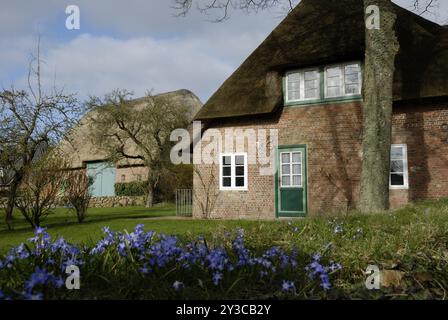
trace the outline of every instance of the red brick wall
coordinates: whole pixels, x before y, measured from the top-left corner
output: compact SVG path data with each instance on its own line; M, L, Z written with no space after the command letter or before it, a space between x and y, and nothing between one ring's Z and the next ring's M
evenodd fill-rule
M267 116L216 121L211 127L219 129L223 132L225 128L279 129L279 145L306 144L308 149L308 214L313 215L326 214L355 208L358 201L361 166L361 147L362 123L361 106L359 102L341 104L284 108L276 114ZM393 143L408 143L409 180L410 184L409 190L391 190L391 206L395 207L417 199L448 197L448 131L442 129L443 124L448 123L448 104L422 104L397 106L394 110L393 133ZM217 166L213 167L214 177L211 189L216 202L211 211L211 217L240 218L275 218L275 197L274 176L260 176L257 165L249 165L248 191L219 191ZM200 179L196 173L194 179L195 196L193 210L196 217L201 215L201 203L205 203L203 188ZM197 166L198 171L204 180L210 181L210 167Z
M406 143L408 150L409 183L410 187L409 190L395 190L391 194L391 206L396 207L411 201L426 199L432 199L448 197L448 102L443 103L421 103L417 105L405 104L398 106L394 109L393 136L394 143Z

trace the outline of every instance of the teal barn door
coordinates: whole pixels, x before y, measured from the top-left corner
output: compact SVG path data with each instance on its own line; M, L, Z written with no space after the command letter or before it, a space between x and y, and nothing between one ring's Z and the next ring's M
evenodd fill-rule
M115 184L116 168L112 166L105 162L97 162L93 163L87 163L87 175L93 179L93 183L90 188L93 197L98 197L115 196Z
M307 189L306 146L289 146L287 147L279 147L277 153L276 195L276 205L277 217L302 217L307 215Z

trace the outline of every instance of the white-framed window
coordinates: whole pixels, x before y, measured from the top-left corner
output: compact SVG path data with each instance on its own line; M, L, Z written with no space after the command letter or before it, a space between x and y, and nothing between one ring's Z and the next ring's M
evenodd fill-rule
M392 144L391 147L390 184L390 189L408 189L409 185L408 173L408 169L407 144Z
M247 153L227 153L220 155L220 163L219 167L220 173L219 177L220 181L220 190L248 190L248 172Z
M360 63L356 62L354 63L349 63L338 65L329 66L325 68L324 82L325 84L325 98L334 98L351 96L360 95L362 86L362 79L361 68Z
M292 102L312 100L320 99L320 73L318 68L315 69L299 70L288 72L286 75L286 102Z
M302 161L303 157L302 152L298 151L292 152L280 152L280 165L281 163L280 172L280 182L282 188L295 188L303 186L303 170Z

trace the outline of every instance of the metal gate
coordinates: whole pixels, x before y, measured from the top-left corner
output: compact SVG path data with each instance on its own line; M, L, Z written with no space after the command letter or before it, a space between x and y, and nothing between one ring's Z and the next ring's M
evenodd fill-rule
M176 214L177 216L186 217L192 217L192 189L176 189Z

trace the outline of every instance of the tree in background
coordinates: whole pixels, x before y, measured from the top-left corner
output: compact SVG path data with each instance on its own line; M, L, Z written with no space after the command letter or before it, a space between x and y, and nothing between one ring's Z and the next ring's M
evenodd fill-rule
M92 195L90 191L90 187L93 183L93 179L87 175L85 171L82 170L68 171L65 176L65 180L63 186L63 199L69 204L70 204L77 217L78 222L81 223L84 221L87 216L87 213Z
M116 90L108 94L104 98L92 97L88 103L88 107L92 110L90 117L92 139L101 149L105 151L110 162L115 163L122 160L131 161L138 161L144 164L148 170L146 207L151 207L154 203L155 191L159 184L163 171L169 169L171 164L169 154L171 148L170 135L174 129L187 127L189 122L188 108L176 105L169 99L162 96L153 96L150 92L143 98L136 101L131 100L132 94L125 90Z
M395 67L395 57L399 50L399 45L395 33L395 25L396 17L391 0L363 0L365 16L365 21L371 13L366 9L371 5L378 5L380 16L380 29L365 28L365 58L363 82L363 131L362 146L363 150L360 204L360 210L364 212L374 212L388 209L389 203L389 183L393 92L393 83ZM299 1L287 0L261 0L257 1L249 0L173 0L175 7L182 15L186 15L191 9L193 2L197 4L200 11L204 13L214 10L222 12L217 21L227 20L230 9L244 10L249 12L262 10L284 5L291 11ZM437 0L408 0L419 14L425 13L436 4Z
M74 95L65 93L54 86L48 90L43 87L41 79L41 69L40 46L38 45L37 56L32 58L29 65L28 80L27 88L20 90L12 86L8 89L0 90L0 166L8 175L7 202L5 208L5 219L8 227L13 217L13 211L18 189L32 164L39 160L47 147L56 145L79 118L82 113L82 109Z
M59 198L65 178L67 168L63 159L53 152L48 152L34 163L24 168L24 173L18 189L19 192L15 198L15 205L22 214L27 222L34 228L39 227L41 223L47 216L53 212Z

